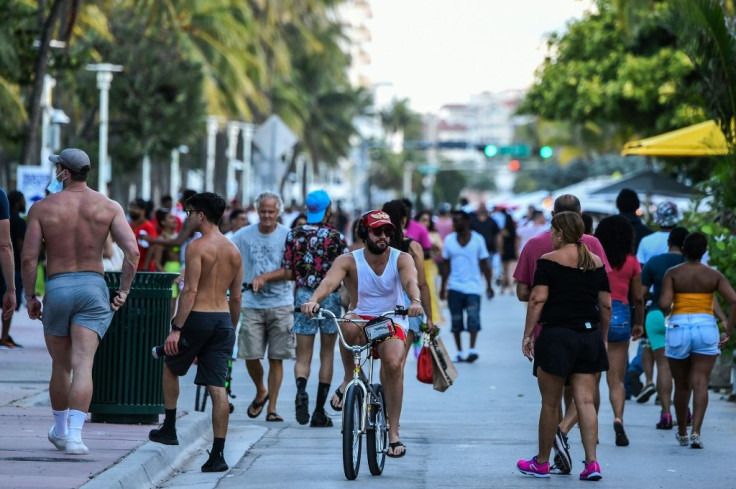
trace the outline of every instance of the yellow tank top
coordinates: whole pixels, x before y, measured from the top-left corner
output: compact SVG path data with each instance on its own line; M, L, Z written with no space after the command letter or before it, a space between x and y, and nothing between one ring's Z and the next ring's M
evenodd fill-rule
M676 293L674 297L672 315L681 314L713 314L713 293Z

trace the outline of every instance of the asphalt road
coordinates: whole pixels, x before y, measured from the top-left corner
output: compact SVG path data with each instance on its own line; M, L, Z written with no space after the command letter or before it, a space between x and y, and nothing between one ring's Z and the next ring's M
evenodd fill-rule
M455 385L442 394L415 380L416 362L410 358L406 371L404 407L401 420L402 438L407 447L407 455L400 459L388 459L382 477L370 476L364 454L358 482L362 488L523 488L544 485L547 489L576 484L584 456L577 428L570 433L573 473L568 476L552 476L551 480L539 480L517 473L516 461L536 454L537 424L540 400L535 378L531 374L531 364L522 356L520 348L525 306L507 294L482 303L483 330L479 336L480 359L472 364L458 363L459 376ZM223 474L200 474L199 467L206 459L205 444L180 472L174 474L164 487L216 487L224 489L250 487L321 489L347 487L351 484L342 474L340 416L335 412L333 428L314 428L298 425L294 419L294 400L293 362L287 362L278 410L287 420L283 423L266 423L263 416L253 421L244 413L255 392L241 359L234 369L233 391L237 394L225 451L231 470ZM659 415L658 406L627 401L624 419L631 445L627 447L615 447L607 388L602 381L598 457L605 487L679 488L700 487L724 488L736 487L736 482L730 469L736 444L736 405L722 400L720 395L712 393L702 432L705 450L678 447L672 431L655 430ZM187 377L182 383L182 406L193 402L193 389ZM455 351L447 325L441 335L452 355ZM315 396L316 381L313 376L308 386L312 404ZM342 372L336 362L336 372Z

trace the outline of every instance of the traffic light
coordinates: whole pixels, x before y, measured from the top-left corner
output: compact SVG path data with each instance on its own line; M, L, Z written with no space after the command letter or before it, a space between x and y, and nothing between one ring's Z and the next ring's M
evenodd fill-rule
M552 147L547 145L544 146L539 149L539 154L541 158L546 159L552 157L554 152Z
M486 156L489 157L493 157L497 155L498 151L498 150L497 146L490 144L489 145L485 145L484 150L483 150Z
M520 162L518 159L514 159L510 161L509 162L507 166L509 171L512 172L516 172L520 170Z

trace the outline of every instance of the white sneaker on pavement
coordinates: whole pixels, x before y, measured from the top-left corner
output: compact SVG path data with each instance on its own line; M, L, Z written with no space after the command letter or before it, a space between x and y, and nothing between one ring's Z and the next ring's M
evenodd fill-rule
M76 441L76 440L67 439L65 449L65 454L76 455L85 455L89 453L88 447L80 440Z
M67 437L65 436L57 436L55 432L55 427L56 426L52 425L48 432L48 439L57 449L62 451L66 449Z

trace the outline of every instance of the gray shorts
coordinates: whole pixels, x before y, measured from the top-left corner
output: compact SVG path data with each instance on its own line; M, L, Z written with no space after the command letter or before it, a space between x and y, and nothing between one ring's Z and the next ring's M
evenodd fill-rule
M241 328L238 340L238 356L247 360L263 359L268 345L268 359L283 360L295 358L295 344L293 331L294 315L294 307L290 305L267 309L241 308Z
M111 322L114 313L110 303L110 293L102 275L94 272L75 272L55 275L48 279L46 286L46 292L43 299L43 310L42 321L45 334L62 337L70 336L70 325L75 324L96 332L101 339L105 334Z

